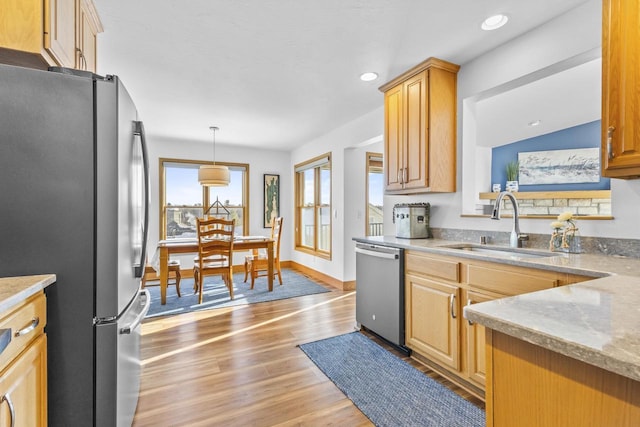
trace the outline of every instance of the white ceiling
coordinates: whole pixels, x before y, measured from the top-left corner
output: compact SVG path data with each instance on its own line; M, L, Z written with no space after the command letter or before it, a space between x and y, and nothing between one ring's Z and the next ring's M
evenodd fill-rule
M597 120L601 119L601 75L602 59L598 58L477 102L476 107L476 121L477 125L476 142L477 146L494 147L553 132ZM539 122L534 126L530 126L534 122Z
M221 127L215 138L218 143L290 150L381 106L383 99L379 86L430 56L462 64L586 1L584 0L189 0L94 0L104 27L98 38L98 73L119 75L134 98L149 137L162 137L209 142L212 137L209 125ZM484 18L498 12L505 13L511 18L506 26L494 32L481 31L480 24ZM376 71L381 77L373 82L360 82L359 75L366 71Z

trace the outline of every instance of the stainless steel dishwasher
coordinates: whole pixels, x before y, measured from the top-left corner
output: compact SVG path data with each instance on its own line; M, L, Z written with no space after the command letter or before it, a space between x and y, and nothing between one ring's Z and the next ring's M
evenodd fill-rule
M400 350L408 354L409 350L405 346L404 295L404 253L403 249L364 243L356 243L356 321L358 325L370 331L392 344Z

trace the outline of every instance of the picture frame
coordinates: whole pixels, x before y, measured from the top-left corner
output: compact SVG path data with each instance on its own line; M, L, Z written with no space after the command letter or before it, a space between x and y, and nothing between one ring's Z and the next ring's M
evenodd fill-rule
M276 174L263 174L263 195L264 199L263 212L263 228L271 228L272 218L280 217L280 183L279 185L280 177Z
M584 183L596 183L600 181L600 147L588 148L553 150L518 153L519 171L518 178L520 185L561 184Z

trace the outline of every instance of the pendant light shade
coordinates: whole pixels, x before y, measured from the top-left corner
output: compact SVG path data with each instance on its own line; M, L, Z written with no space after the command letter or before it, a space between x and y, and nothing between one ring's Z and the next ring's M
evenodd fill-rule
M204 165L200 166L198 173L198 179L202 186L225 186L229 185L230 179L230 175L229 170L226 166L218 165Z
M213 165L201 165L198 172L198 180L202 186L228 186L230 181L230 175L228 167L221 165L216 165L215 160L215 133L220 128L213 126L209 128L213 131Z

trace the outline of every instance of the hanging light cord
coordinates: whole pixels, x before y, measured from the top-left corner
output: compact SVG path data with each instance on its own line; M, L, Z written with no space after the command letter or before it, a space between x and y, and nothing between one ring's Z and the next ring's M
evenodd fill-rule
M210 128L213 132L213 165L217 164L216 163L216 140L215 135L217 130L219 130L219 128L215 126L211 126Z

